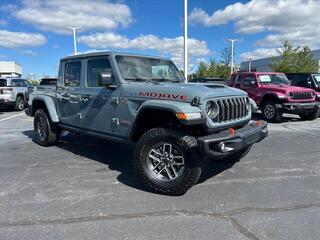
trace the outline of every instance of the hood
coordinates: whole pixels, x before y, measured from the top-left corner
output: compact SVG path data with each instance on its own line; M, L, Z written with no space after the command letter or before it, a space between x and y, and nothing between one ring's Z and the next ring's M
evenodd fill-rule
M191 83L161 83L157 84L147 83L138 83L129 83L123 84L123 94L129 97L148 98L152 99L173 100L178 101L191 102L194 97L199 97L201 102L208 98L213 98L229 96L243 96L247 95L244 91L226 86L225 85L215 84Z
M313 92L313 90L311 89L301 87L293 86L284 84L282 85L272 84L268 84L266 85L261 85L261 89L262 88L268 91L273 91L280 92L285 94L289 92Z

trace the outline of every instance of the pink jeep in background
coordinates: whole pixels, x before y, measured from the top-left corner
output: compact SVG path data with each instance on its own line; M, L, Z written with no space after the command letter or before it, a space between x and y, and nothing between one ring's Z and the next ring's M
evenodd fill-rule
M319 108L320 106L317 100L317 94L314 90L300 87L291 86L287 78L283 73L269 72L242 72L240 73L232 74L230 79L228 80L227 84L232 87L238 88L247 92L250 98L252 98L257 104L262 113L263 117L268 121L273 122L280 122L282 119L282 114L285 113L297 114L304 120L312 120L317 118L320 112Z

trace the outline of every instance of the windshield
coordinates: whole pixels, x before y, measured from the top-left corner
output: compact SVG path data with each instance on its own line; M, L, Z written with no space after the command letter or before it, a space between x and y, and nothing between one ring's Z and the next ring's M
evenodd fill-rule
M116 61L120 70L122 76L124 80L129 81L141 81L152 82L157 83L162 81L179 82L183 81L183 79L175 65L171 61L160 59L149 58L145 57L128 56L116 55Z
M289 84L289 82L287 78L284 74L260 74L262 75L258 75L259 80L260 84Z
M5 79L0 79L0 87L6 87L7 85L7 80Z
M315 80L319 85L320 83L320 74L317 74L313 75Z

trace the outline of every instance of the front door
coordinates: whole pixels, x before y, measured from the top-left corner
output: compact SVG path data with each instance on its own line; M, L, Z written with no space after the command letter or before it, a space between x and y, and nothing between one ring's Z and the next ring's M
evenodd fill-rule
M83 78L82 75L82 68L83 70L82 64L80 60L73 60L67 62L62 66L64 69L62 78L63 82L57 86L57 97L56 95L57 102L57 108L59 116L61 123L73 126L80 127L81 123L83 117L80 111L81 101L81 83Z
M81 110L83 117L82 128L97 132L111 134L115 135L118 129L119 122L118 117L118 97L119 95L117 89L112 89L105 86L99 86L98 81L99 73L112 72L112 68L108 56L101 56L88 59L86 63L87 68L85 85L82 93L81 102Z
M255 101L257 101L257 82L255 76L253 74L249 74L244 76L243 77L241 85L243 86L240 88L246 92L247 92L248 96L254 100Z

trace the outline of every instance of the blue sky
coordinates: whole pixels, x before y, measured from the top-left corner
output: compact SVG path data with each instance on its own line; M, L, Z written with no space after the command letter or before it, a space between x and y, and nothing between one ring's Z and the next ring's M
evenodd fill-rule
M178 66L182 68L183 0L123 0L119 1L87 0L70 1L56 0L47 1L33 0L2 0L0 11L0 61L15 61L22 64L25 76L29 73L35 73L38 79L45 75L56 76L59 59L73 52L73 39L70 31L66 30L63 26L80 26L84 29L78 33L78 51L82 52L104 50L113 50L166 56L174 60ZM227 46L226 38L237 38L242 40L236 46L236 62L250 57L259 58L275 55L284 40L290 40L297 44L308 45L313 49L319 48L320 31L314 31L316 27L320 26L320 18L315 17L320 11L320 0L272 0L268 1L254 0L250 1L214 0L188 0L189 26L189 71L194 71L199 61L207 61L211 58L219 59L220 51Z

